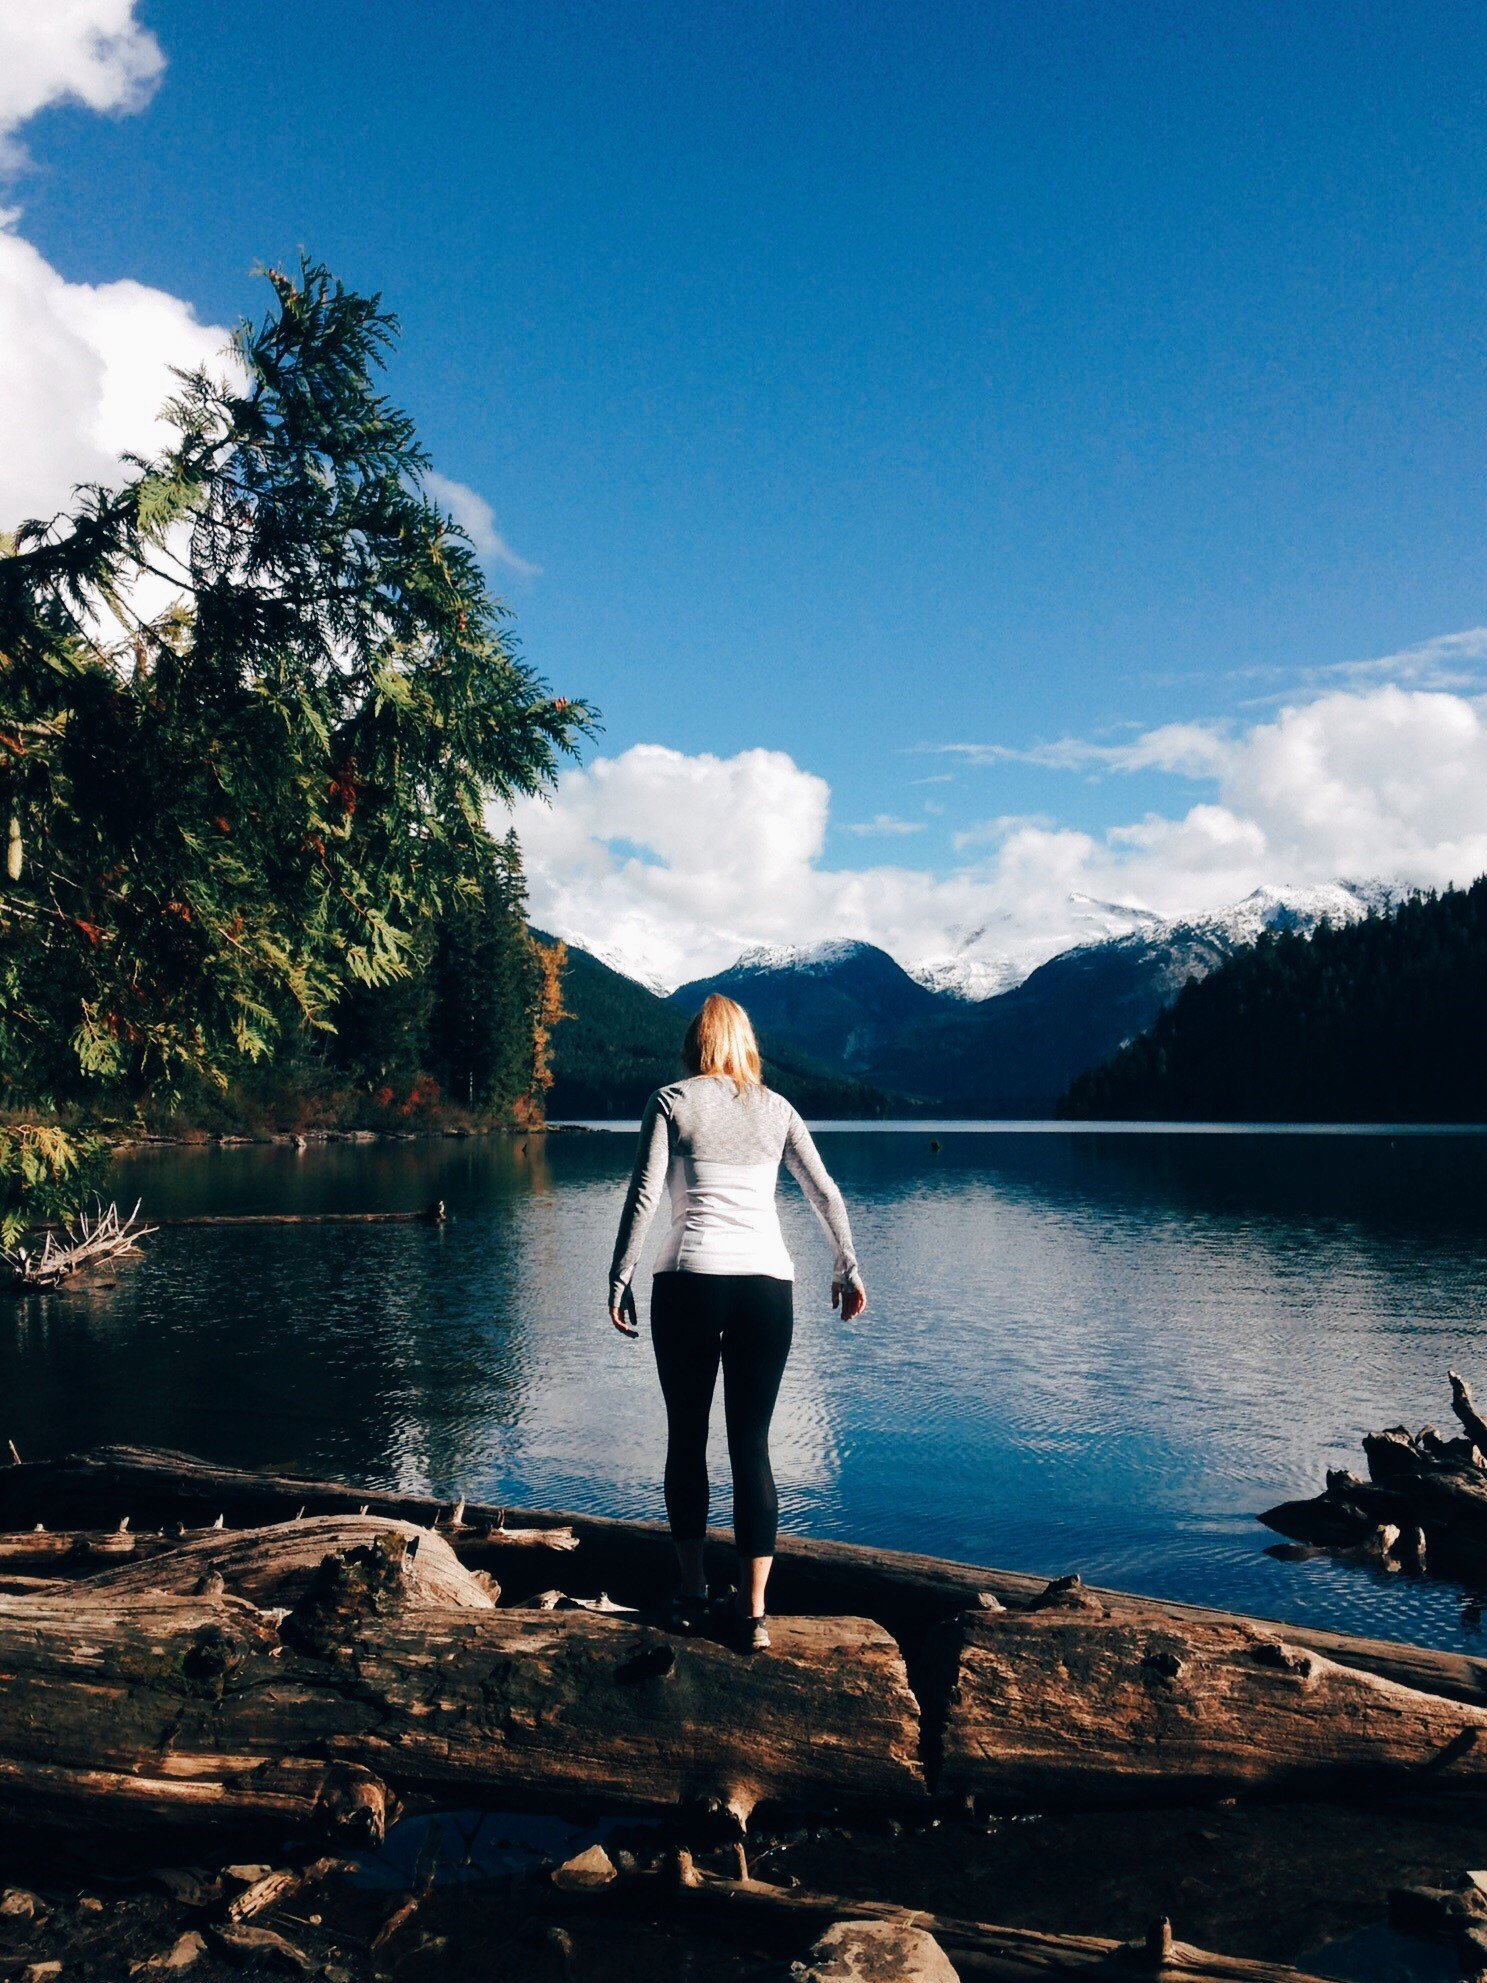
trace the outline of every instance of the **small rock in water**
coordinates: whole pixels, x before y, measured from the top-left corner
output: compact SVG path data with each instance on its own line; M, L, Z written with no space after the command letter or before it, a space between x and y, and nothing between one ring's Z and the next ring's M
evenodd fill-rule
M562 1864L552 1874L553 1884L564 1890L589 1890L606 1886L617 1877L617 1869L602 1845L595 1844Z
M891 1979L891 1983L957 1983L957 1973L940 1945L928 1931L891 1922L843 1920L831 1925L814 1945L803 1968L798 1971L805 1983L867 1983L867 1979Z
M0 1892L0 1920L24 1922L43 1919L47 1911L44 1902L35 1893L19 1888L7 1888Z
M77 1901L77 1907L80 1912L90 1915L98 1915L104 1913L104 1903L98 1897L91 1895L80 1895Z
M62 1973L63 1965L58 1959L27 1964L20 1972L20 1983L53 1983Z

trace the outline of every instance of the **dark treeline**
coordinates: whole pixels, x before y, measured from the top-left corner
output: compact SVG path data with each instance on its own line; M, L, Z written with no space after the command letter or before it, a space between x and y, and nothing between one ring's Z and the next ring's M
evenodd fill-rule
M1400 1121L1487 1121L1487 888L1487 877L1465 889L1425 895L1351 926L1321 928L1310 938L1293 933L1267 935L1204 978L1191 980L1149 1030L1073 1082L1060 1104L1060 1115L1081 1119Z

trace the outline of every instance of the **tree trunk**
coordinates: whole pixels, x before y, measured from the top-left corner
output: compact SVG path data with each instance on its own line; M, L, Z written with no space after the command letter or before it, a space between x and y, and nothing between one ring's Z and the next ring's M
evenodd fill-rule
M225 1593L262 1608L296 1606L306 1594L326 1555L370 1548L383 1538L397 1538L405 1547L400 1595L404 1608L414 1606L490 1610L494 1602L488 1583L464 1565L443 1535L386 1516L313 1517L260 1529L198 1532L168 1550L97 1572L81 1587L89 1598L122 1600L140 1594L199 1595L207 1579L218 1578Z

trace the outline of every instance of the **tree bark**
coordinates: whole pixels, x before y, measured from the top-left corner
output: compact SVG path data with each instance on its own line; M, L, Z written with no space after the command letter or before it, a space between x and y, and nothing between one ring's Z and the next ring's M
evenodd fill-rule
M1254 1791L1313 1795L1387 1781L1442 1792L1487 1785L1487 1709L1444 1700L1338 1664L1300 1645L1284 1628L1164 1621L1136 1623L1099 1605L1066 1612L1055 1604L1044 1610L966 1617L947 1630L945 1720L929 1732L942 1794L977 1797L1002 1810L1209 1798Z

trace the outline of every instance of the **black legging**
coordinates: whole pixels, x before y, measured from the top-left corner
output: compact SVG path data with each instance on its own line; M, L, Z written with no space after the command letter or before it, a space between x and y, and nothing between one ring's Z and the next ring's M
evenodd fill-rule
M767 1446L770 1423L793 1335L793 1283L765 1275L716 1275L672 1271L655 1274L651 1311L652 1337L668 1418L665 1500L672 1533L677 1542L700 1540L706 1532L709 1498L706 1448L711 1405L720 1359L723 1368L725 1416L733 1481L735 1543L741 1557L773 1555L778 1522L778 1499Z

